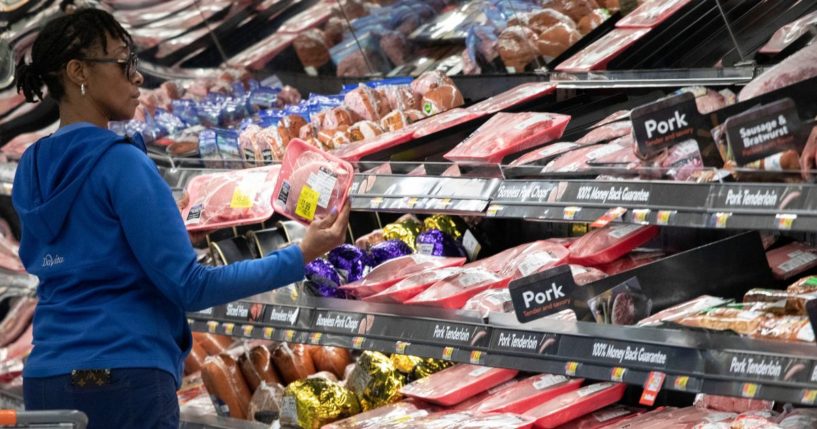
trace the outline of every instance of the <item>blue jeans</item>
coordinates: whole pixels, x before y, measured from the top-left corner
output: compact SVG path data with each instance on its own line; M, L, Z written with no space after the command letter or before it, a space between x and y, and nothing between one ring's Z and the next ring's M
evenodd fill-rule
M53 410L57 409L80 410L88 416L89 424L87 429L144 429L148 428L169 429L179 429L179 409L174 378L167 372L155 369L111 369L111 383L103 386L93 386L79 387L72 384L70 375L24 379L24 402L27 410Z

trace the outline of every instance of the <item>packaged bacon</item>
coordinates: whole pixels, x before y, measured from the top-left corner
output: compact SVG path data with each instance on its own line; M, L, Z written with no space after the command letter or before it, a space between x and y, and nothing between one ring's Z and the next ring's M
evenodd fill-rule
M798 242L794 242L787 245L766 252L766 256L774 276L779 279L784 280L790 279L808 270L817 266L817 249Z
M274 208L280 213L294 220L307 224L311 223L316 217L324 217L333 210L340 210L346 200L353 177L353 167L347 162L311 146L299 139L293 139L288 145L274 190Z
M393 285L410 276L431 270L438 270L444 268L463 266L467 258L451 257L442 257L414 254L391 259L379 265L369 272L364 279L344 285L339 288L361 299L384 291Z
M527 153L518 158L509 164L511 167L530 165L543 165L560 156L581 146L579 144L567 142L558 142L550 144Z
M412 275L402 280L388 288L382 292L363 298L364 301L387 303L401 303L406 302L425 290L432 285L447 278L457 274L463 270L457 267L450 267L452 268L432 269Z
M593 266L612 262L636 248L646 243L658 234L658 227L652 226L630 225L610 225L606 227L594 230L579 238L570 248L570 261L577 264Z
M617 423L623 422L636 416L643 412L644 410L623 405L612 405L565 424L559 429L601 429Z
M510 277L516 279L534 274L557 266L566 264L570 251L566 248L560 245L547 240L543 240L532 243L526 248L515 258L508 261L505 268L499 275Z
M461 163L500 163L504 157L551 141L561 137L571 117L567 115L534 112L514 113L506 113L502 112L495 115L462 142L443 156L447 159Z
M460 309L473 296L488 289L506 287L510 281L510 277L503 277L482 268L467 268L430 286L425 290L406 302L408 304L422 305L455 309Z
M692 0L664 0L660 1L655 1L645 2L640 6L620 20L616 24L616 28L654 28L669 18L686 5L692 2Z
M471 409L477 412L482 413L511 412L521 414L533 408L562 394L578 389L583 383L584 379L569 379L563 376L547 374L541 374L526 378L499 392L485 399Z
M537 99L554 92L557 86L548 82L530 82L522 84L497 95L488 98L467 108L468 111L475 112L481 112L491 114L506 110L515 106Z
M405 386L401 389L401 393L406 396L445 406L453 406L467 399L507 381L515 377L519 371L514 369L496 368L464 364L459 364L416 381Z
M549 429L557 428L566 423L617 402L622 398L626 389L626 384L606 382L604 383L592 384L556 397L540 405L525 412L524 415L535 418L534 428Z
M278 178L280 167L276 165L249 169L200 175L191 179L186 186L186 204L182 209L182 217L188 231L202 231L263 222L273 215L272 196L272 186Z
M604 69L608 63L648 33L651 29L627 29L617 28L610 32L567 60L557 66L556 70L562 72L586 72Z

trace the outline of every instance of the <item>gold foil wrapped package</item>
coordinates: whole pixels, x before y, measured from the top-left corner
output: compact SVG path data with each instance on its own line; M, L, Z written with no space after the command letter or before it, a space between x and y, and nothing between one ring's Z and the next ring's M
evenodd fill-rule
M280 420L282 425L292 426L304 429L318 429L326 424L358 414L361 410L359 402L353 393L336 382L330 381L324 378L312 378L293 382L285 389L281 407Z
M408 376L410 376L413 372L415 367L423 361L424 359L416 356L396 354L391 354L391 360L396 370Z
M413 377L415 380L424 378L430 375L452 366L455 364L453 362L429 358L424 358L419 364L415 366L413 373Z
M347 387L355 393L364 412L378 407L398 401L401 397L400 390L404 383L404 376L396 370L391 360L382 353L366 351L360 357L355 368L350 375L347 381Z
M424 220L424 230L435 229L439 230L455 239L460 239L464 233L460 232L465 229L464 225L453 217L448 215L433 215Z
M406 220L406 221L389 224L383 228L383 237L386 241L391 240L400 240L406 243L411 249L415 250L415 243L417 236L423 231L423 225L412 220Z

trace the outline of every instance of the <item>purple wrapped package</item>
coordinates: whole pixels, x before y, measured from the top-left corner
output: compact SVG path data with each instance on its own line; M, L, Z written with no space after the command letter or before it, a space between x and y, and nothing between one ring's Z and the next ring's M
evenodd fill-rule
M331 263L327 259L320 258L312 261L305 266L305 276L314 286L315 293L323 297L346 297L345 293L337 289L341 285L341 280L340 276Z
M416 249L419 254L431 256L460 257L465 256L465 252L461 245L449 235L437 229L430 229L418 235L416 241Z
M374 245L370 250L370 258L371 266L375 267L388 260L402 256L409 255L413 253L412 249L404 242L400 240L390 240Z
M369 269L368 256L364 251L351 244L342 244L328 253L328 261L332 264L343 279L345 283L353 282L361 279L367 274Z

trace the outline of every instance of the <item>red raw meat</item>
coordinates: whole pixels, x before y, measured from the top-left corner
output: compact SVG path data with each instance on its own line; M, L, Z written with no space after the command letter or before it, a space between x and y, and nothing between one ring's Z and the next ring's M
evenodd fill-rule
M152 22L160 20L182 10L189 9L195 4L195 0L180 0L178 1L162 1L157 4L148 7L131 10L114 10L113 15L117 21L127 26L138 27L143 26Z
M276 166L269 166L250 169L201 175L191 179L186 188L188 202L182 210L182 216L188 231L210 230L232 226L262 222L270 217L274 211L270 201L272 197L271 186L275 183L280 167Z
M573 278L576 285L580 286L588 284L607 277L609 273L606 273L601 270L594 268L571 264L570 267Z
M766 252L766 256L769 264L775 277L782 280L788 280L808 270L817 266L817 249L798 242L794 242L787 245Z
M634 249L644 244L657 235L659 228L655 226L627 225L609 225L606 227L591 231L577 240L570 248L570 261L573 263L592 266L611 262L630 252Z
M810 27L817 25L817 10L804 16L782 27L774 33L770 40L762 47L757 52L768 55L778 54L791 44L810 31Z
M658 251L651 252L632 252L629 254L610 263L599 265L598 268L605 273L610 276L639 267L656 261L664 257L665 256L664 252Z
M452 407L449 407L448 410L453 411L457 411L476 412L475 407L488 398L512 387L520 381L518 379L514 378L485 391L473 396L467 400L463 401Z
M627 119L629 119L630 114L630 110L620 110L611 114L595 124L590 128L595 128L615 122Z
M513 311L513 306L510 294L509 289L505 288L499 289L488 289L474 296L467 301L462 308L464 310L476 311L483 317L487 317L491 313L508 313Z
M500 272L500 276L516 279L534 274L557 266L566 264L570 251L561 245L545 240L532 243L526 248L516 257L506 262L505 268Z
M771 401L722 396L707 394L697 394L694 403L694 407L718 411L737 413L743 413L749 411L772 411L775 402Z
M618 149L594 158L594 159L586 161L586 165L591 168L601 166L617 166L618 168L633 169L638 167L641 161L635 154L633 138L630 134L610 142L608 145L612 147L618 146Z
M799 429L805 427L813 427L817 426L817 412L813 409L796 409L784 415L781 419L779 425L781 429Z
M386 303L402 303L411 299L435 283L439 281L443 280L460 272L462 268L454 267L441 269L436 268L412 275L402 280L380 293L367 297L362 299L366 301Z
M561 137L571 117L567 115L528 112L522 113L506 113L502 112L495 115L461 143L443 156L447 159L458 162L499 163L505 156L528 149L532 147L546 143Z
M495 273L499 273L504 270L508 262L514 259L522 252L532 244L530 243L526 243L503 251L490 257L478 260L464 266L467 268L482 268Z
M596 70L604 69L608 63L650 31L649 29L619 29L617 28L596 41L592 44L556 67L556 71L567 72L586 72Z
M487 115L485 113L475 112L460 108L455 108L445 112L417 122L406 128L411 130L414 138L420 138L445 130Z
M532 82L525 83L482 101L471 106L467 110L474 112L480 112L490 114L496 113L526 102L542 97L555 91L556 85L546 82Z
M574 420L564 425L559 429L600 429L605 428L613 424L619 423L632 418L643 412L641 410L621 405L614 405L589 414L584 417Z
M592 167L587 163L592 163L597 159L604 158L614 153L619 153L623 146L614 141L606 144L596 145L592 145L573 150L564 154L548 163L542 170L542 173L570 173L586 171Z
M556 142L558 143L553 143L525 154L509 164L511 166L519 166L531 164L542 164L548 162L554 158L580 147L579 144L567 142Z
M430 270L460 266L466 262L465 258L442 257L414 254L391 259L377 266L361 280L341 286L340 288L358 298L364 298L382 292L391 286L410 276Z
M644 2L643 4L616 23L616 28L653 28L659 25L684 6L693 0L661 0L659 1L652 1Z
M462 402L467 399L513 378L517 375L518 371L513 369L494 368L464 364L460 364L436 373L407 385L400 390L403 395L419 399L436 404L446 406L452 406Z
M424 417L400 423L389 425L389 429L527 429L531 427L532 423L532 419L522 416L514 414L498 414L482 415L465 412L442 411L444 412L434 413Z
M475 411L481 413L509 412L522 414L531 409L562 394L578 389L584 381L583 379L569 379L563 376L558 376L547 374L541 374L524 379L484 400L472 408Z
M570 421L617 402L622 398L626 389L625 384L607 382L590 385L561 395L525 412L524 415L532 417L536 419L534 426L541 429L553 429Z
M742 89L738 96L738 101L744 101L798 82L817 76L817 42L803 48L799 51L785 59L753 80Z
M415 79L410 85L413 92L421 97L425 95L428 92L442 85L454 85L454 82L444 72L437 70L429 71L423 73Z
M271 60L290 45L298 35L294 34L276 32L238 53L229 60L229 64L241 67L245 67L251 70L260 70Z
M615 122L595 128L583 137L575 142L580 145L586 145L604 142L613 140L617 138L629 135L632 133L632 125L630 121L618 121L620 122Z
M33 348L33 324L29 324L23 333L13 342L2 348L0 348L0 363L9 360L22 358L28 355Z
M473 296L485 290L492 288L504 288L510 282L510 278L502 277L482 268L469 268L461 271L461 272L436 283L406 302L408 304L413 304L456 309L460 309Z
M652 429L656 428L667 429L693 429L697 424L702 423L730 422L737 416L733 413L726 413L706 410L689 407L678 409L669 407L667 408L659 409L636 416L623 422L614 424L604 429Z
M346 200L353 177L353 167L349 163L311 146L299 139L293 139L287 146L286 153L282 162L281 169L273 194L275 210L292 219L304 223L311 223L314 219L327 216L332 209L340 209ZM303 193L304 188L311 190L309 194Z

